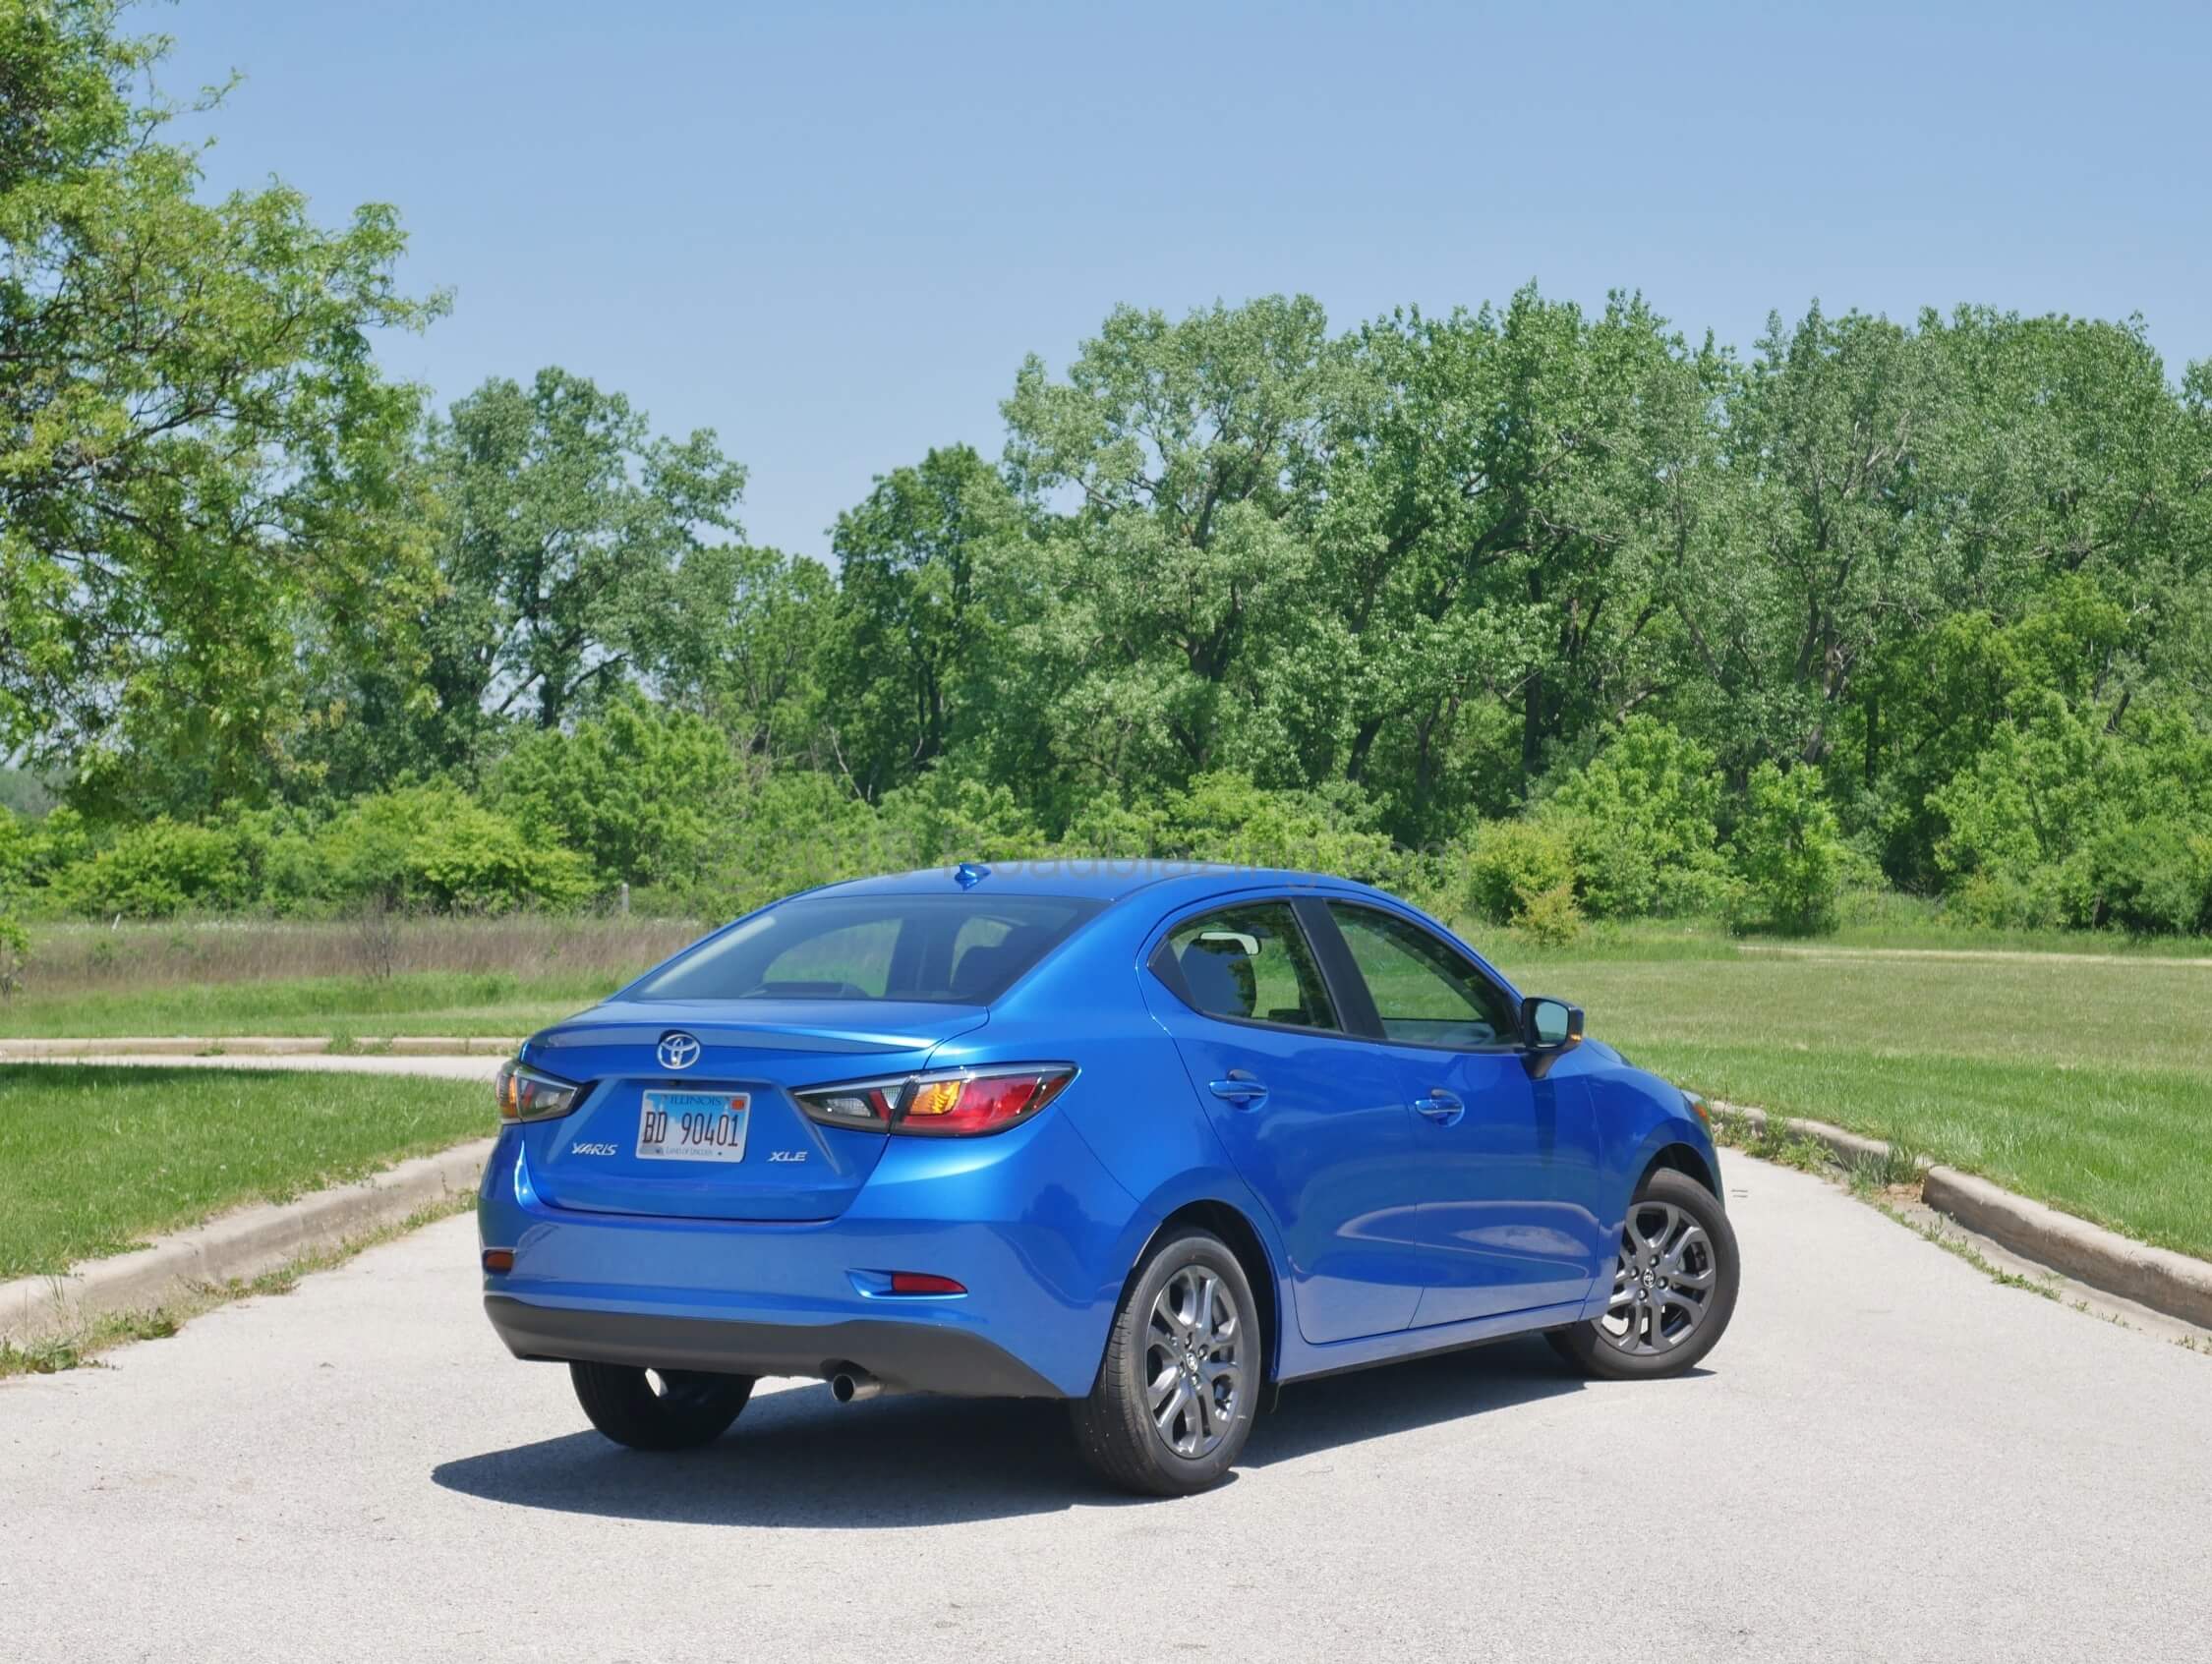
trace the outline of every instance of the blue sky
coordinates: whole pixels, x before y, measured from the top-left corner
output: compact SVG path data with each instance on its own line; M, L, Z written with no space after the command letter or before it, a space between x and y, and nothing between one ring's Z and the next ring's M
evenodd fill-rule
M2212 351L2212 143L2203 116L2212 8L2010 6L759 5L384 0L373 7L301 0L184 0L132 14L180 42L164 81L176 92L240 71L208 168L218 187L278 175L309 192L326 220L367 200L396 202L412 237L406 281L453 291L455 311L424 336L386 342L387 363L450 400L486 378L557 363L626 392L667 431L707 425L752 472L743 517L754 541L820 555L830 522L881 473L953 439L1000 451L999 406L1025 352L1062 367L1116 301L1182 311L1275 291L1315 294L1340 327L1406 302L1433 310L1502 298L1532 276L1550 294L1598 303L1609 287L1639 288L1682 329L1750 347L1772 308L1913 312L1966 302L2145 320L2172 373Z

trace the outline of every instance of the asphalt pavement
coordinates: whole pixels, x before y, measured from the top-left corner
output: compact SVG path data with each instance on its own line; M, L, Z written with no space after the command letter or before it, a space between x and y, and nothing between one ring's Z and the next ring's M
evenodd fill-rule
M588 1430L560 1368L510 1361L480 1314L471 1221L458 1218L107 1357L104 1367L0 1383L0 1657L33 1660L856 1660L1695 1659L2212 1659L2212 1358L2000 1285L1819 1179L1724 1155L1747 1275L1733 1330L1699 1372L1674 1383L1586 1385L1529 1341L1288 1389L1223 1488L1185 1502L1135 1502L1099 1489L1071 1451L1058 1406L895 1398L840 1408L821 1383L767 1383L729 1436L705 1453L660 1458L619 1451Z

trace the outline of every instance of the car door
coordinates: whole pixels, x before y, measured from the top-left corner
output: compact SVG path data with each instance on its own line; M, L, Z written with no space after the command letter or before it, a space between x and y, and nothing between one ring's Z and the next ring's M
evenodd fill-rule
M1414 1232L1429 1270L1413 1325L1423 1327L1581 1299L1594 1276L1596 1223L1587 1202L1595 1176L1595 1125L1587 1089L1577 1076L1535 1078L1520 1048L1519 1012L1510 993L1447 941L1406 914L1331 898L1325 909L1357 977L1355 1025L1368 1025L1393 1058L1413 1115L1414 1164L1422 1196Z
M1174 1041L1201 1102L1233 1164L1266 1210L1290 1262L1292 1300L1300 1335L1319 1343L1396 1332L1409 1326L1426 1286L1425 1257L1413 1240L1420 1203L1412 1158L1415 1132L1395 1058L1348 1031L1298 913L1286 898L1261 898L1204 908L1171 923L1151 956L1147 999Z

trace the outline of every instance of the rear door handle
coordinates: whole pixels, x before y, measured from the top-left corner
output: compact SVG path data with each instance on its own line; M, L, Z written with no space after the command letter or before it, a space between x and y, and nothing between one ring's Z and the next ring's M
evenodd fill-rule
M1268 1087L1250 1074L1241 1070L1231 1070L1227 1078L1210 1081L1209 1088L1213 1094L1239 1109L1250 1110L1257 1107L1268 1097Z
M1451 1124L1459 1119L1464 1113L1464 1105L1461 1099L1445 1089L1435 1088L1425 1096L1416 1100L1412 1107L1423 1116L1442 1124Z

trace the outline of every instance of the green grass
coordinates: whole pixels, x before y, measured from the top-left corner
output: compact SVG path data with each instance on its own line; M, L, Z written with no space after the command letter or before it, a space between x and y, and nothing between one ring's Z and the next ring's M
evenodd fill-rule
M1830 1121L1971 1172L2144 1240L2212 1259L2212 969L2150 956L2122 963L2037 953L1970 961L1918 957L1681 956L1663 943L1640 959L1613 944L1595 955L1500 948L1501 966L1524 987L1585 1004L1592 1033L1620 1047L1633 1061L1718 1099Z
M1718 1098L1832 1121L1971 1172L2147 1240L2212 1259L2212 966L2182 962L2212 953L2207 942L2137 944L2107 935L2020 936L1943 925L1921 911L1893 908L1814 945L1732 941L1712 924L1659 921L1591 932L1570 948L1535 949L1498 931L1470 931L1523 987L1586 1004L1593 1033L1624 1047L1635 1060ZM423 968L379 979L338 975L131 983L127 967L159 943L134 943L108 966L63 962L49 991L36 986L0 1008L0 1035L330 1035L358 1043L391 1035L523 1035L600 999L666 946L607 930L531 935L510 920L424 935L422 956L527 965L555 954L592 956L529 971ZM274 931L207 930L185 945L204 976L227 951L244 967L339 955L345 946ZM2002 955L1964 959L1929 956L1928 948ZM16 1176L0 1172L0 1202Z
M495 1117L488 1085L440 1079L252 1070L32 1064L0 1067L0 1279L63 1271L74 1262L115 1253L245 1202L285 1199L321 1186L355 1179L403 1158L429 1153L493 1130Z
M15 1375L53 1373L81 1367L102 1367L99 1354L127 1343L172 1337L185 1321L231 1300L253 1296L278 1296L292 1292L304 1276L343 1264L362 1251L472 1208L472 1196L452 1196L420 1209L396 1224L372 1229L333 1246L312 1250L255 1278L194 1286L167 1303L153 1309L107 1314L73 1332L23 1344L0 1340L0 1380Z
M462 1037L524 1035L596 1003L627 979L611 973L562 971L534 975L495 972L400 972L387 978L322 977L232 981L46 994L34 988L0 1006L0 1038L48 1036L90 1037L117 1036L340 1035L366 1037L431 1034Z

